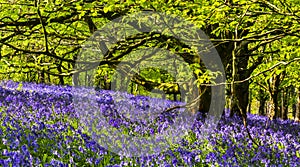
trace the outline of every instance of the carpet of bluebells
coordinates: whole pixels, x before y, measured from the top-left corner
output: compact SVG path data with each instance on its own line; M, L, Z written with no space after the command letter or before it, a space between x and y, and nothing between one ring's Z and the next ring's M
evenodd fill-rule
M203 116L199 113L195 118L194 123L189 133L177 144L172 145L169 149L162 152L132 158L121 156L107 150L97 142L86 132L81 129L79 120L80 114L76 113L75 108L85 106L74 106L72 86L58 86L30 83L18 83L10 81L1 81L0 87L0 166L106 166L228 166L300 166L300 125L290 120L285 121L279 120L272 121L266 126L267 117L248 114L249 130L258 146L250 140L239 117L228 117L226 113L219 122L217 128L209 133L205 138L201 137L200 127L203 123ZM142 133L150 135L161 131L161 122L167 122L171 125L170 119L164 119L164 115L157 119L155 126L148 127L135 122L136 126L131 126L131 122L119 115L113 114L108 114L110 125L116 128L137 128L130 130L135 133ZM96 95L101 108L101 112L122 110L120 106L111 103L116 92L99 90ZM176 103L171 101L153 99L143 96L135 96L127 94L126 97L141 109L154 105L159 105L160 101L167 108Z

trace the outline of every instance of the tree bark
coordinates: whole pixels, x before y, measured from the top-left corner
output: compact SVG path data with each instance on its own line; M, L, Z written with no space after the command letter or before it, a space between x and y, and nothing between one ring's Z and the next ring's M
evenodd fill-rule
M251 91L249 91L249 101L247 110L249 114L250 113L251 115L251 104L252 106L251 102L252 104Z
M289 88L284 89L286 90L282 90L281 105L281 118L284 120L288 119L288 96Z
M211 87L207 86L204 91L203 87L202 90L200 87L199 91L199 95L202 94L202 95L199 102L199 111L200 111L204 113L208 113L210 108L211 98ZM200 92L203 91L205 92Z
M59 81L61 85L64 85L64 77L63 76L59 76ZM57 68L59 73L61 74L62 72L62 67L61 69L62 63L62 61L60 61L59 66Z
M266 108L266 102L268 99L268 98L265 94L264 90L262 89L260 89L259 92L259 112L258 110L259 115L263 115L262 116L266 115L265 106Z
M274 90L272 94L272 102L274 106L272 113L273 113L272 118L273 119L278 118L279 113L278 102L278 91L276 90Z
M297 106L297 102L298 104L297 99L298 95L297 88L294 86L292 86L291 91L290 97L291 95L291 97L296 99L297 100L293 101L292 108L292 116L295 121Z
M298 95L297 102L298 100L297 104L297 108L295 116L295 121L300 121L300 90L298 87Z
M41 83L45 83L45 74L43 70L41 71L39 71L39 82Z
M292 116L295 121L297 107L297 104L293 104L292 107Z
M270 114L271 119L275 119L280 117L281 116L280 113L280 109L278 101L278 96L280 92L279 88L281 81L281 75L276 75L276 76L270 79L269 84L269 89L271 100L271 102L274 107L272 107L272 111L270 111L271 116Z
M233 100L237 100L234 104L231 111L230 115L232 116L235 114L244 115L246 116L248 104L249 104L249 81L245 81L240 83L235 84L234 88L236 93L232 96L235 96L235 99ZM239 53L236 57L236 64L237 74L235 80L236 81L240 81L244 80L249 77L252 72L251 70L246 68L248 65L249 56L244 56L244 54L248 53L248 46L241 43L240 46L241 47L238 53Z

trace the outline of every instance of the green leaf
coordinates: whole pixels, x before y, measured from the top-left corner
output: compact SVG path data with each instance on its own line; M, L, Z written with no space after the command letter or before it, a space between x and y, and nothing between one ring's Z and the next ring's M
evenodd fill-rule
M106 13L110 11L113 11L114 7L114 5L110 5L108 6L106 5L103 9L104 13Z
M45 163L47 162L47 158L48 156L49 155L45 154L43 156L42 162Z

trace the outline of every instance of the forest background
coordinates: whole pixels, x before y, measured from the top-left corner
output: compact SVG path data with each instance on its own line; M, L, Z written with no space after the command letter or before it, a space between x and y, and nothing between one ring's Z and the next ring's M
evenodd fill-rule
M192 23L207 34L220 55L226 74L226 108L231 108L231 114L237 113L245 116L247 112L268 116L272 118L291 119L300 120L300 86L299 82L300 38L300 1L294 0L285 1L279 0L266 1L262 0L242 0L238 1L228 0L223 1L217 0L208 1L196 0L192 1L178 0L162 2L158 0L150 1L143 0L135 1L131 0L121 1L104 0L100 1L86 0L37 0L33 1L21 0L16 1L12 0L8 1L0 0L0 79L51 84L68 85L83 85L111 89L114 69L113 65L124 56L141 48L152 47L164 48L183 57L193 70L197 80L193 83L202 93L199 103L199 110L206 112L209 108L210 88L209 84L213 76L201 65L200 60L194 59L194 50L176 39L165 34L143 33L131 36L118 43L118 47L108 48L107 61L98 65L97 73L91 77L85 68L79 70L75 68L76 61L84 43L95 31L118 17L142 11L153 11L179 16ZM182 98L174 80L169 74L158 68L149 68L140 71L131 80L127 91L131 93L177 100ZM153 88L164 92L163 96L152 92ZM131 26L139 28L138 22L132 22Z

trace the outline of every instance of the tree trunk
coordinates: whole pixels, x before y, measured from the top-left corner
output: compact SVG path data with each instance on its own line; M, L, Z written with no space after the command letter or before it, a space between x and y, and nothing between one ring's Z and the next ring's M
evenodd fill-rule
M293 104L292 107L292 116L295 121L296 116L297 104Z
M78 86L79 84L79 73L74 73L72 76L72 82L73 86ZM73 70L78 70L75 68L79 68L75 66L79 66L74 62L76 62L78 57L76 56L78 55L74 55L73 57L74 63L72 63Z
M246 82L242 84L237 84L235 87L237 93L235 94L238 101L235 103L234 104L231 110L230 115L231 116L233 116L235 114L241 115L242 114L246 114L247 112L247 108L249 101L249 82Z
M224 66L225 67L226 77L234 80L235 81L240 81L244 80L249 77L253 71L258 65L262 63L262 57L258 59L255 63L248 67L249 54L251 54L251 51L249 51L248 46L249 42L245 41L240 42L227 42L223 44L218 43L216 48L220 56ZM232 94L234 102L230 110L230 116L237 114L247 116L247 109L249 101L249 81L245 81L234 85L236 85L231 89L236 93ZM214 25L209 25L205 28L205 32L212 38L228 39L237 38L234 33L228 30L224 32L218 37L210 33L216 28L221 25L216 24ZM246 36L249 31L247 30L238 30L238 36ZM235 69L235 76L236 77L232 78L233 69ZM252 23L249 23L249 27ZM235 64L235 67L231 66ZM235 60L232 59L235 58Z
M262 89L260 89L259 92L259 112L258 110L259 115L263 115L262 116L266 115L265 106L266 108L266 102L268 99L266 98L268 98L265 94L264 90Z
M295 115L295 119L296 121L300 121L300 90L298 87L298 95L297 102L298 100L296 113Z
M39 82L41 83L45 83L45 74L43 70L41 71L39 71Z
M281 105L281 118L284 120L288 119L288 96L289 88L284 89L286 90L282 90Z
M247 109L249 101L249 81L245 81L240 83L235 84L234 89L235 94L232 96L235 96L234 100L237 100L234 104L233 106L230 114L231 116L236 113L243 115L247 115ZM242 81L249 77L252 71L248 69L244 68L248 66L248 62L249 58L248 56L243 56L243 54L245 54L248 52L247 45L241 49L239 53L239 56L236 57L236 67L237 71L235 81Z
M210 108L211 98L211 87L207 86L205 90L202 88L199 89L199 95L202 94L202 95L199 102L199 111L203 112L204 113L208 113ZM203 91L205 92L200 92Z
M73 74L72 81L73 86L78 86L79 84L79 75L80 74L77 73Z
M278 118L279 113L278 108L279 110L278 105L278 91L274 90L272 94L272 102L274 106L273 111L271 111L272 113L272 119Z
M63 76L59 76L59 81L61 85L64 85L64 80ZM58 67L57 68L59 73L61 74L62 72L62 68L61 67L62 63L61 65L62 62L60 62Z
M269 90L271 98L271 103L272 101L274 108L273 106L273 111L271 111L271 115L270 115L272 118L273 119L279 118L281 116L280 114L280 110L278 100L278 96L280 92L279 88L281 81L281 76L279 75L277 75L273 78L271 78L270 83Z
M266 115L265 110L266 101L263 99L262 98L259 102L259 113L258 111L259 115L265 116L263 115Z
M249 101L247 110L249 114L250 113L251 115L251 104L252 106L251 102L252 104L251 91L249 91Z
M104 89L107 90L111 90L111 81L109 80L109 76L106 74L105 73L104 80Z

